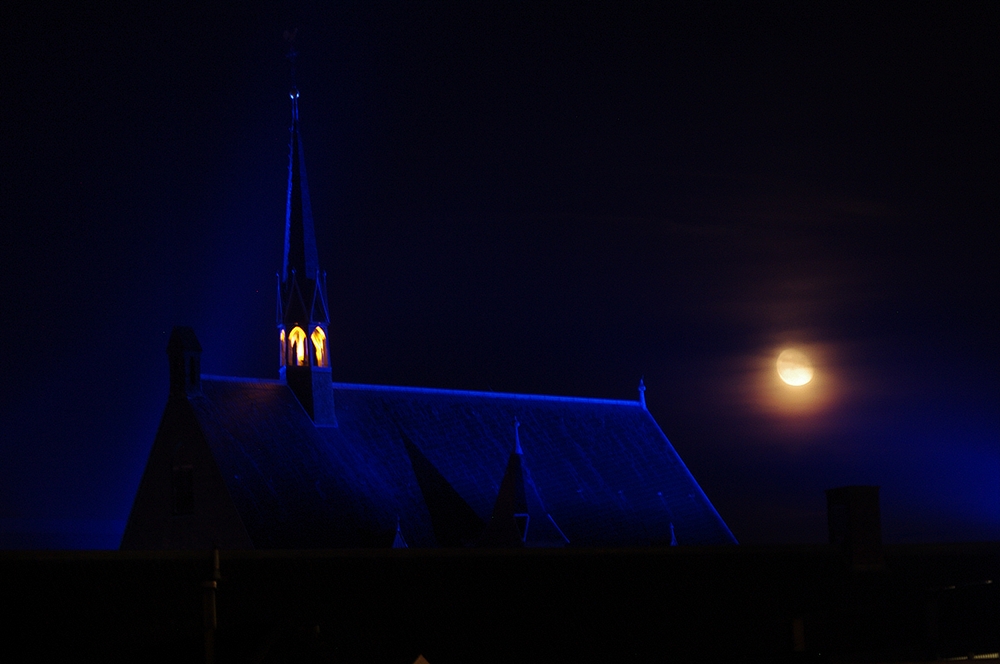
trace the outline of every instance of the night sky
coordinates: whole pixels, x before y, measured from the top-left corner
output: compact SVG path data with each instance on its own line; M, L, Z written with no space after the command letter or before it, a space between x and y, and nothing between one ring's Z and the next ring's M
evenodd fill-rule
M201 339L205 374L276 377L275 274L281 267L290 115L286 30L297 26L301 123L322 267L330 274L332 372L337 381L632 399L643 376L649 409L738 539L745 544L825 542L825 488L848 484L881 485L884 539L892 543L1000 538L1000 352L998 342L1000 7L995 3L911 3L890 9L845 4L663 10L657 3L621 10L610 3L453 5L304 2L291 6L236 2L217 9L28 5L3 10L0 75L3 240L0 435L0 547L117 548L169 389L165 348L172 325L192 325ZM773 362L785 346L803 350L817 366L813 383L798 389L779 384Z

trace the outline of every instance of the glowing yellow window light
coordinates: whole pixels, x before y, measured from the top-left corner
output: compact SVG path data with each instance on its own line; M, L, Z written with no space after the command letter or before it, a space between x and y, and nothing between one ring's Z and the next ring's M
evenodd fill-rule
M326 336L322 329L318 326L312 331L311 339L315 349L316 366L321 367L327 367Z
M306 336L303 330L299 327L294 327L290 332L288 336L288 340L290 347L290 353L294 361L297 366L306 366L308 363L305 342Z
M286 337L284 329L281 328L279 337L280 345L280 366L286 366Z

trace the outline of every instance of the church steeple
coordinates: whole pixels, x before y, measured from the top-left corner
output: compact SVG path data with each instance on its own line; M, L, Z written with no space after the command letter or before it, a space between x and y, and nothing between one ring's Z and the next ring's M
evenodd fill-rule
M326 293L326 275L320 270L299 125L299 91L293 86L290 94L292 109L289 151L289 170L286 213L283 269L279 277L277 321L280 350L280 374L293 391L316 425L336 426L328 349L329 314Z
M302 276L315 277L319 269L314 227L306 174L299 123L299 113L298 109L299 91L293 87L290 93L292 105L292 120L289 153L289 166L284 249L284 263L281 276L283 281L288 281L293 271Z

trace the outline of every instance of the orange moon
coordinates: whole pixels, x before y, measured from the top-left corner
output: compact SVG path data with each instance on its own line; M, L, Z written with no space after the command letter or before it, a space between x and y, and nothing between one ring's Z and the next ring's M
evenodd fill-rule
M789 385L800 386L807 384L812 380L814 371L813 366L808 357L800 351L793 349L786 349L779 354L776 364L777 372L782 381Z

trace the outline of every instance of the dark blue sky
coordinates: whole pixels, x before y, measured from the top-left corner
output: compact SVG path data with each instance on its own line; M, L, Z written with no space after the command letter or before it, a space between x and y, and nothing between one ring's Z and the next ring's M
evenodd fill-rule
M206 373L275 377L274 275L281 267L289 114L285 29L298 26L302 124L321 262L329 272L332 368L340 381L632 399L644 375L649 408L733 531L742 542L817 542L825 540L824 488L856 483L881 485L885 538L894 542L997 539L1000 529L1000 358L998 354L998 9L992 5L917 4L893 10L856 5L621 10L607 5L353 5L232 3L207 9L24 7L8 11L2 30L3 205L0 454L0 546L117 546L167 394L165 344L172 325L192 324L203 342ZM818 365L815 382L799 393L775 383L773 360L783 346L801 347Z

